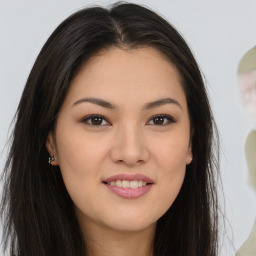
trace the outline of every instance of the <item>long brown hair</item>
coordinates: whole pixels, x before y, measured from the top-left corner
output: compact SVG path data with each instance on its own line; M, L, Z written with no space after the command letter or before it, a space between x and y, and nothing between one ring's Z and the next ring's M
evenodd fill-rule
M48 154L45 145L47 136L54 127L57 116L72 79L83 63L100 50L112 46L130 49L142 46L148 46L153 47L163 53L176 67L180 75L187 101L192 131L192 143L193 161L187 168L184 182L177 198L168 211L158 220L154 244L154 256L172 255L183 256L217 256L218 246L217 232L218 228L218 208L216 182L216 178L218 174L218 150L214 147L219 144L214 134L215 126L202 76L192 53L184 40L174 27L163 18L147 8L132 3L116 3L108 9L97 7L92 7L80 10L69 17L60 24L48 39L38 56L29 76L17 110L10 150L4 172L4 191L1 204L1 212L5 221L4 230L4 245L8 247L12 256L48 256L52 255L71 256L85 255L85 245L80 228L74 213L73 204L65 187L59 168L49 166L47 162Z

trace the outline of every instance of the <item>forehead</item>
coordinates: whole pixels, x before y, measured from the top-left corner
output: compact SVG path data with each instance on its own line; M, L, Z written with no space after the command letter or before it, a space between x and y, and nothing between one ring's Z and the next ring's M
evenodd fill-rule
M176 68L164 55L154 48L148 47L143 47L134 49L126 50L114 47L107 50L102 51L90 58L81 68L71 83L67 98L74 101L74 98L85 96L92 96L102 97L107 100L111 101L119 98L133 100L137 99L143 101L143 99L151 100L155 100L155 98L162 98L167 96L179 98L182 102L186 99L181 84L181 80Z

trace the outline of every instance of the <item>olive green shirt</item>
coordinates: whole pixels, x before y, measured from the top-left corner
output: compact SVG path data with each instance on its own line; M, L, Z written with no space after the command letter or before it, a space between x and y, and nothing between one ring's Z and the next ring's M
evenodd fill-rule
M246 157L249 173L249 182L253 187L256 191L256 130L252 130L247 137L245 144L245 149Z
M249 171L249 181L250 183L254 188L256 191L256 130L252 130L247 137L245 145L245 150L247 163ZM253 227L249 236L237 252L236 256L256 256L256 219L253 226Z
M237 250L236 256L255 256L256 254L256 219L253 226L253 227L250 234L248 238L243 244L238 251Z

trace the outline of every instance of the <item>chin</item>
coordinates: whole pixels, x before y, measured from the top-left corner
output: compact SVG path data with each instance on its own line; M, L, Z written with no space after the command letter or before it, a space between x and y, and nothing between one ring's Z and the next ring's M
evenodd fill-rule
M109 227L113 230L124 232L140 232L149 228L155 228L156 224L156 222L152 223L140 223L132 222L130 223L119 223L111 227Z
M127 232L136 232L144 230L148 228L153 228L156 226L157 218L151 218L153 217L148 218L142 215L138 216L120 216L117 218L112 218L106 223L105 223L110 229L118 231Z

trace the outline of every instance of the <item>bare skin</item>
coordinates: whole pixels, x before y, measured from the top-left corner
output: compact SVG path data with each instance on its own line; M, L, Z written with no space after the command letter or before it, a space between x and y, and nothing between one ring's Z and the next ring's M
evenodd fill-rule
M240 75L239 83L240 85L240 90L242 101L243 104L245 109L248 113L252 119L256 129L256 70L254 70Z
M49 154L55 157L52 165L59 165L66 188L74 204L77 218L82 230L89 255L94 256L136 255L141 256L153 255L153 244L157 220L169 209L176 198L183 183L187 166L192 160L190 137L190 125L186 99L176 68L155 49L148 47L131 50L124 50L117 48L111 48L98 54L87 61L73 80L58 116L55 133L50 133L46 144ZM147 177L152 181L150 185L145 183L143 188L150 188L147 192L137 197L127 198L121 196L111 190L114 186L119 189L116 183L112 184L103 181L116 175L142 175ZM136 178L132 183L138 185L144 178ZM122 186L127 181L124 177L121 182Z
M153 249L155 230L155 223L143 230L134 232L116 232L110 229L98 228L92 223L82 223L84 236L87 243L86 255L93 256L120 256L118 255L127 256L133 255L136 256L153 256Z

